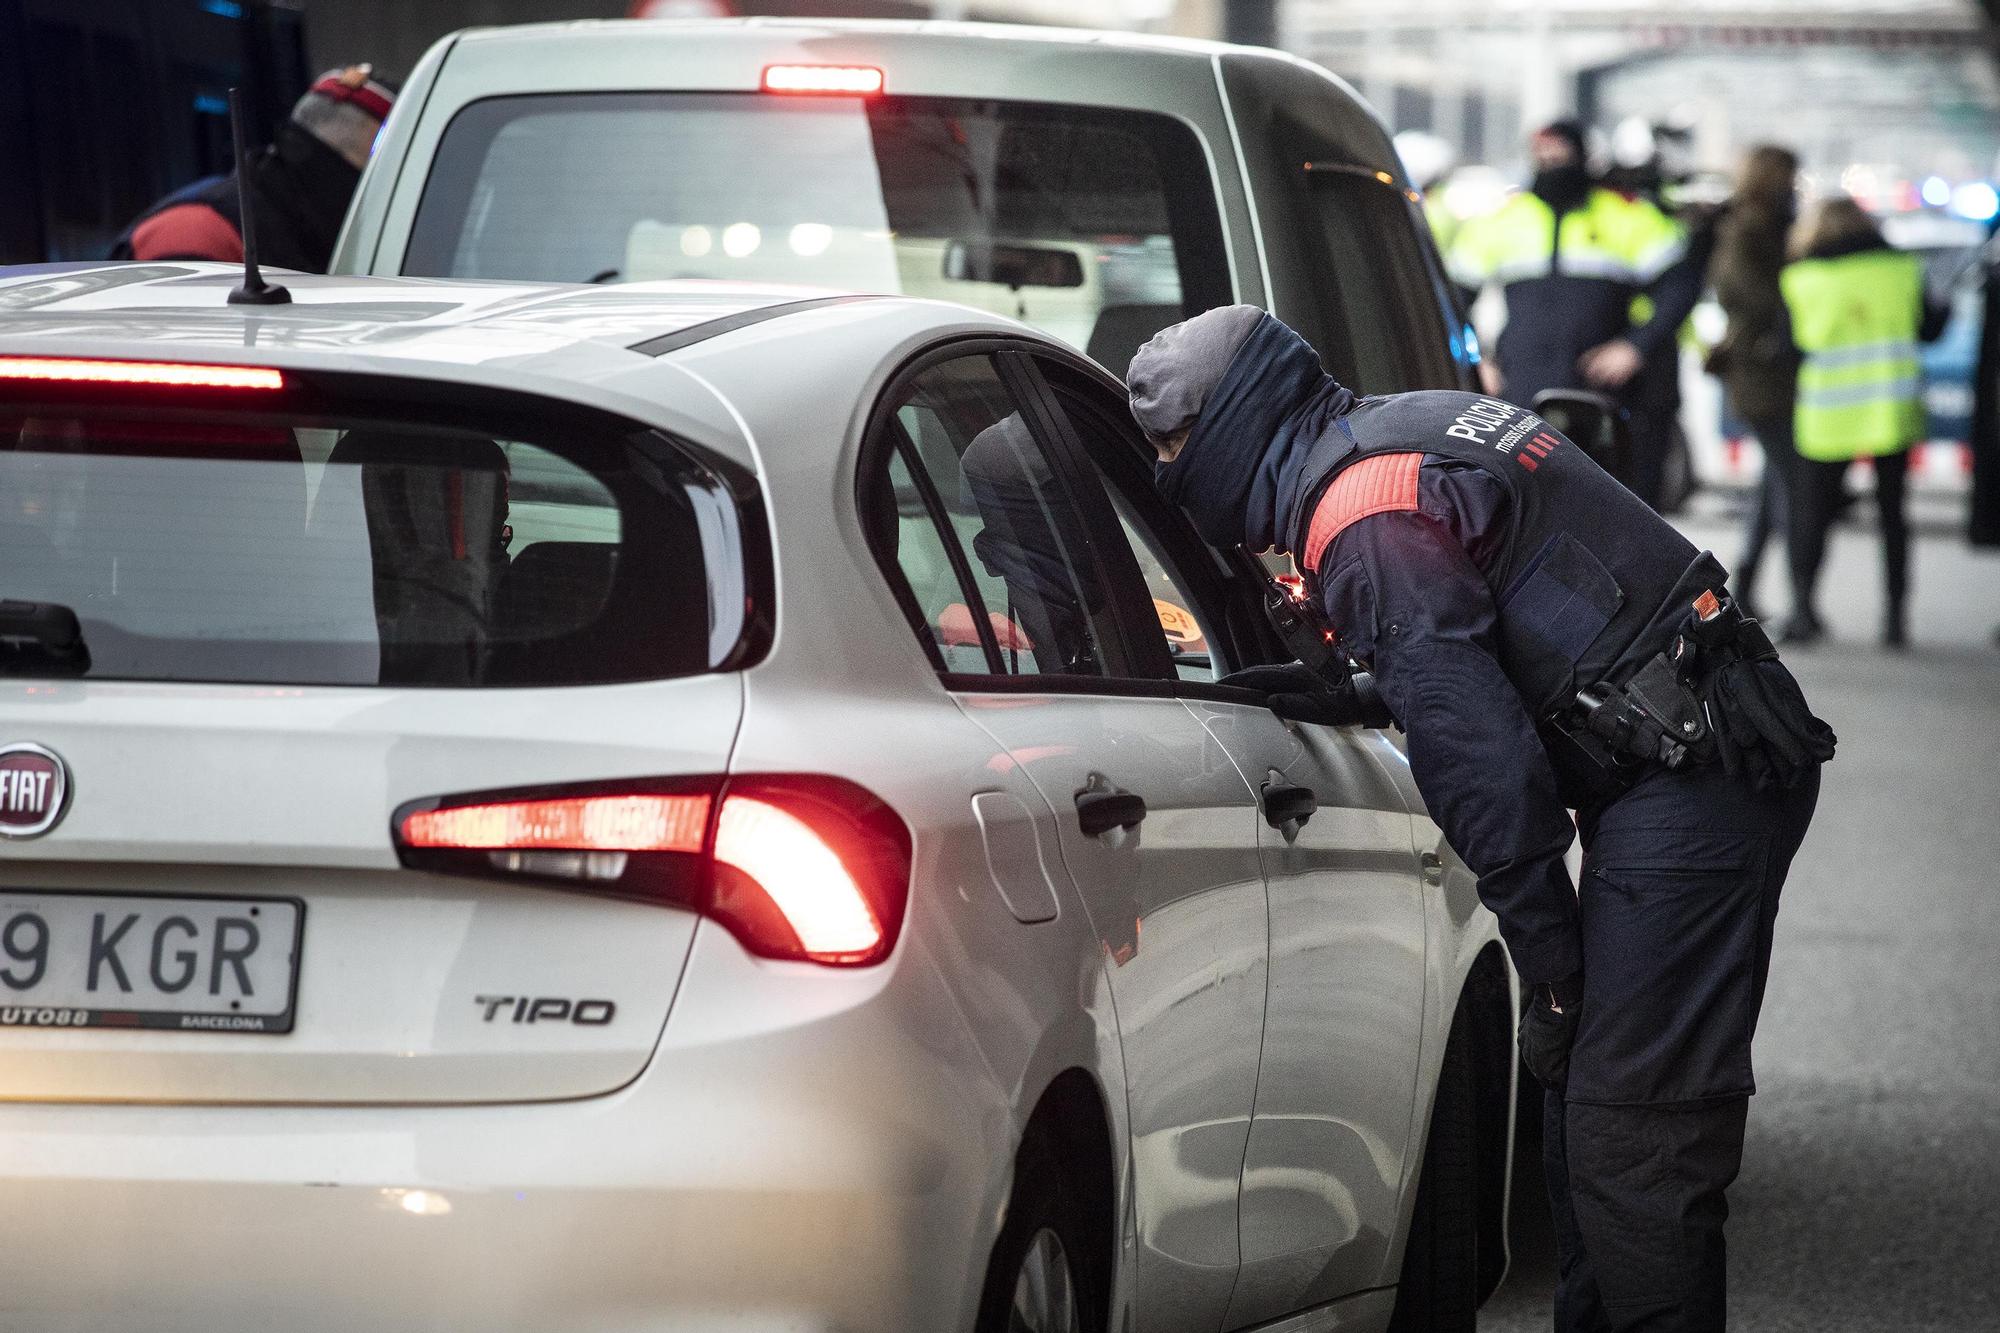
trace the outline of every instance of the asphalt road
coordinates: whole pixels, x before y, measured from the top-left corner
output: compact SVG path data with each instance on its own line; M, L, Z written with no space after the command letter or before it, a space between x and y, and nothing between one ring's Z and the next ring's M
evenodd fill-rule
M1752 1102L1744 1171L1730 1194L1731 1327L1752 1333L2000 1330L2000 645L2000 555L1971 555L1956 530L1957 505L1920 508L1930 522L1916 554L1912 650L1895 655L1878 648L1879 568L1872 530L1851 526L1838 534L1822 600L1834 640L1787 654L1815 706L1841 737L1813 825L1784 891L1767 999L1754 1051L1759 1092ZM1514 1269L1482 1315L1482 1330L1548 1329L1554 1266L1535 1132L1526 1132L1516 1161ZM1711 501L1683 530L1731 563L1739 552L1736 530ZM1762 605L1782 611L1781 570L1767 569Z

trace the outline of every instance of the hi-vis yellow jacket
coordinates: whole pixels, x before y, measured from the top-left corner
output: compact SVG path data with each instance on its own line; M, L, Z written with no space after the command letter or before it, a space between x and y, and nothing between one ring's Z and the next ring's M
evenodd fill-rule
M1883 247L1832 257L1806 259L1789 264L1779 275L1795 342L1802 354L1794 418L1798 452L1811 460L1834 461L1899 452L1920 439L1925 423L1918 339L1924 312L1924 275L1918 257Z
M1597 186L1580 207L1563 213L1559 226L1551 206L1532 192L1514 193L1493 213L1467 220L1455 236L1448 258L1452 280L1473 291L1495 282L1504 288L1508 318L1496 351L1509 399L1526 405L1541 389L1581 387L1576 361L1585 351L1616 338L1630 338L1648 358L1669 351L1677 330L1698 297L1701 274L1676 270L1687 251L1682 227L1649 202ZM1633 302L1641 294L1652 295L1652 313L1635 323ZM1683 280L1664 282L1671 271Z

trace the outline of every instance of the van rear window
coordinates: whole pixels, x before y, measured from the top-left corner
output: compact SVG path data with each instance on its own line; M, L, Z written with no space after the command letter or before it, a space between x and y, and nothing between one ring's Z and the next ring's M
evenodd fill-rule
M585 684L706 673L730 658L746 628L745 555L736 509L718 482L696 459L652 432L564 431L556 438L514 438L451 426L368 419L92 412L68 405L43 412L0 406L0 675L160 681L469 687Z
M1138 347L1158 329L1233 298L1212 176L1201 142L1187 125L1163 115L1049 103L662 92L518 95L473 101L454 116L436 150L401 267L412 275L593 282L686 278L800 284L951 300L1018 318L1065 340L1121 373Z

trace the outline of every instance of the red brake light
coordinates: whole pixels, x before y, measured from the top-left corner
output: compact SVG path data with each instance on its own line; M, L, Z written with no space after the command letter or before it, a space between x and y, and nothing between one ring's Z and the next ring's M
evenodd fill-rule
M0 357L0 380L253 390L277 390L285 388L285 376L275 368L196 364L31 357Z
M776 93L836 95L874 95L883 91L885 73L878 67L862 66L785 64L765 67L762 74L762 91Z
M711 916L756 955L834 965L865 965L881 961L892 950L905 912L911 863L911 836L899 817L870 792L840 778L774 774L607 785L564 793L496 793L415 804L398 813L394 826L400 858L409 867L453 873L535 878L590 891L684 906Z

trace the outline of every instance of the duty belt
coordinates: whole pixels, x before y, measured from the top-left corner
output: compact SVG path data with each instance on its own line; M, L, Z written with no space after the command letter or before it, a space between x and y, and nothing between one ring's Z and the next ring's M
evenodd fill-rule
M1775 649L1757 621L1742 614L1740 606L1725 594L1707 590L1693 601L1688 617L1669 645L1620 685L1605 680L1581 688L1573 699L1545 720L1545 732L1560 740L1559 749L1588 764L1581 772L1597 786L1622 790L1653 764L1675 771L1715 759L1714 723L1708 712L1704 685L1712 672L1730 661L1775 656Z

